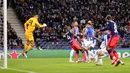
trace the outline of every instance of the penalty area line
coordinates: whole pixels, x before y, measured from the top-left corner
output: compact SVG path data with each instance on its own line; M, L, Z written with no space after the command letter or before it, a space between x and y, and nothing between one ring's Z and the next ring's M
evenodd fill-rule
M36 72L24 70L13 68L7 68L7 70L12 70L21 72L32 73L36 73ZM3 69L5 68L0 68Z

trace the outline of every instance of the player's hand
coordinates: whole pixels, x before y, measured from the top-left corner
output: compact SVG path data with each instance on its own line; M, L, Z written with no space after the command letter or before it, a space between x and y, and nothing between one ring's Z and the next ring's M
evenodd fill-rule
M44 23L43 22L43 26L46 27L48 25Z

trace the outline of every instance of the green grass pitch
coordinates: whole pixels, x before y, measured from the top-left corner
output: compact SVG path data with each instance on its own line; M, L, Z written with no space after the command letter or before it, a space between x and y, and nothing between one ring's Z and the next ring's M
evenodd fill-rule
M125 63L125 65L120 65L117 67L116 67L112 65L111 66L111 62L109 58L105 58L103 59L104 63L104 65L102 66L96 66L95 63L70 63L68 62L68 58L32 58L24 59L26 58L22 58L20 59L8 59L8 69L0 69L0 73L130 73L130 58L126 58L122 59Z

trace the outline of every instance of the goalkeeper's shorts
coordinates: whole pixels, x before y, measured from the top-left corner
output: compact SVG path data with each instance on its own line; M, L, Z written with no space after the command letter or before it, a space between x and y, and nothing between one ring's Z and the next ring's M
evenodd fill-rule
M34 42L34 40L33 33L25 33L25 37L27 41L30 41Z

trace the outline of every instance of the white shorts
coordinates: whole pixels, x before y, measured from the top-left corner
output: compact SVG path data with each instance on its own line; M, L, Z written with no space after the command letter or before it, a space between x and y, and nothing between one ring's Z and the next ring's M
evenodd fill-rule
M94 48L96 44L95 42L86 40L87 39L83 39L83 42L81 43L83 48L88 49L89 47L93 47Z

